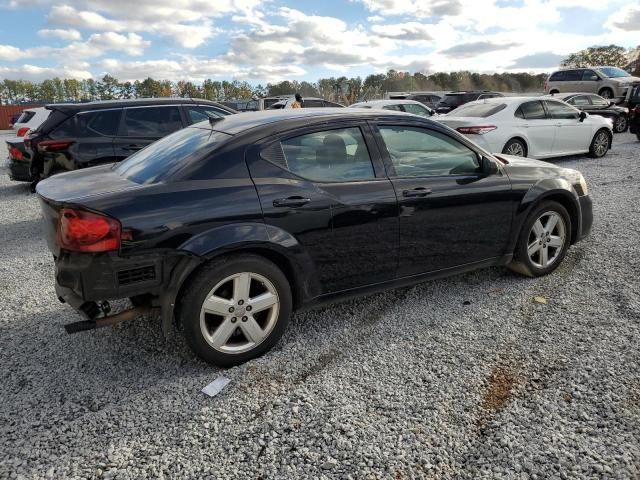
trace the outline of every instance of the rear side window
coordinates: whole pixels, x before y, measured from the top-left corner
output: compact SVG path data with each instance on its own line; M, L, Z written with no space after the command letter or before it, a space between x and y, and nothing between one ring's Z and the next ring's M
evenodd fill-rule
M69 117L58 126L50 133L50 137L55 139L60 138L82 138L102 136L115 136L118 130L122 109L111 109L107 110L82 112Z
M571 98L566 102L570 104L578 106L589 106L591 103L588 98L587 96L580 95Z
M303 108L314 108L323 107L325 106L323 101L321 100L303 100Z
M212 150L223 141L231 136L227 134L200 128L185 128L165 137L130 156L116 167L115 171L127 179L140 184L151 184L178 178L193 167L194 163L213 160L207 158Z
M583 70L571 70L566 72L565 76L565 80L568 81L581 81L582 79L582 74Z
M559 71L554 73L550 76L549 81L564 81L565 79L565 71Z
M367 147L363 135L358 127L353 127L312 133L285 140L281 142L287 169L299 176L318 182L340 182L373 179L375 175Z
M516 117L525 119L530 120L542 119L546 119L546 113L543 106L541 101L530 101L522 104L516 113Z
M162 137L182 128L183 126L179 109L176 105L166 107L153 107L131 108L125 109L125 130L124 135L131 137Z
M603 107L609 106L609 101L597 95L591 95L589 97L593 105Z
M393 104L391 105L386 105L382 107L383 109L387 110L400 111L404 111L402 107L398 104Z
M481 118L486 118L493 115L506 108L506 104L484 103L478 104L464 105L455 110L455 115L458 116Z

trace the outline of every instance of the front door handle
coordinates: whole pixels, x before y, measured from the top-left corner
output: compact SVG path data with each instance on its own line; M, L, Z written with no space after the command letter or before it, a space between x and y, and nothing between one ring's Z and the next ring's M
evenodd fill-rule
M428 195L432 193L432 190L424 187L417 187L417 188L406 190L403 191L403 196L406 197L423 197Z
M286 198L278 199L273 200L273 207L289 207L294 208L303 206L311 201L312 199L299 196L294 196Z

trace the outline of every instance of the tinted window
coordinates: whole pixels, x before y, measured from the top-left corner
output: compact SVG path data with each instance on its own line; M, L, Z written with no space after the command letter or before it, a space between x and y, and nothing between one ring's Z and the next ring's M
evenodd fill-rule
M24 111L19 117L17 121L14 123L26 123L30 121L35 115L35 112L31 111Z
M547 109L551 118L556 119L575 119L579 118L579 112L573 108L567 105L558 102L548 101L546 103Z
M474 152L458 141L438 132L414 127L382 126L379 129L398 177L410 177L477 174L479 170L479 162L477 156Z
M302 177L319 182L335 182L371 179L375 177L372 165L364 139L359 128L346 128L312 133L285 140L282 144L286 166L290 171Z
M404 111L402 107L398 104L393 104L389 105L384 105L382 108L386 110L400 111Z
M594 76L598 77L597 76L595 72L591 70L584 70L582 76L582 81L595 81L591 79Z
M589 96L590 99L592 104L596 106L603 107L609 106L609 101L597 95L593 95Z
M554 73L550 76L549 81L561 81L565 80L565 71L559 71Z
M455 112L451 115L469 117L485 118L490 116L506 108L506 104L484 103L479 104L475 104L463 105L455 110Z
M119 126L121 114L122 110L118 109L116 110L109 110L87 113L85 119L88 129L101 135L108 136L116 136Z
M230 135L205 129L195 128L187 128L178 131L160 140L133 154L117 166L115 171L124 177L134 182L142 184L155 183L168 180L179 175L193 165L194 162L203 161L217 144L230 137Z
M185 106L187 112L192 123L196 123L207 120L211 117L214 118L220 118L229 114L212 106Z
M264 109L267 109L273 105L281 100L282 99L274 98L266 98L268 99L264 99L263 102Z
M131 108L125 109L125 135L132 137L162 137L183 127L181 118L179 108L174 105L169 107L153 107Z
M431 112L425 107L421 105L415 104L403 104L404 109L406 112L418 115L425 117L429 117L431 116Z
M111 109L109 110L91 111L76 114L68 118L59 125L50 133L50 137L54 139L65 138L81 138L103 136L116 136L119 126L122 109Z
M571 70L565 72L565 80L568 81L580 81L582 78L582 74L583 70Z
M324 102L321 100L303 100L303 108L313 108L324 107Z
M578 96L572 97L566 102L572 105L579 106L588 106L591 104L587 96L580 95Z
M546 119L546 114L541 101L530 101L522 104L519 109L522 115L521 119L522 118L529 120L542 119Z
M453 106L460 105L464 103L465 103L465 95L461 94L447 94L442 98L440 103L444 104L448 106Z
M602 68L599 68L599 71L609 78L616 78L627 77L632 76L627 72L619 68L615 67L606 67Z

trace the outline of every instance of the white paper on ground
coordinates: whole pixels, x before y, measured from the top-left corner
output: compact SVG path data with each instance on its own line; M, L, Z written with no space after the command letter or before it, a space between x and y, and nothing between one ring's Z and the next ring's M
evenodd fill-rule
M202 389L203 393L211 397L217 395L231 380L223 376L219 376L219 377L209 384Z

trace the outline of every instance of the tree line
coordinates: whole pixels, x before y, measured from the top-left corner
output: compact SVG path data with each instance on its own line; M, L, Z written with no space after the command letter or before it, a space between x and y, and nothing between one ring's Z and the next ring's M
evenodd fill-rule
M424 90L447 91L480 89L507 92L528 92L541 91L548 74L512 73L500 73L488 74L465 71L427 74L389 70L385 73L373 74L364 77L338 77L322 78L315 82L286 80L276 83L252 85L246 81L206 79L200 84L189 81L179 81L148 79L122 82L108 74L98 80L90 79L83 80L54 78L36 82L4 79L0 84L0 103L8 104L65 102L174 96L198 98L219 101L299 93L306 97L322 97L329 100L352 103L358 100L380 98L387 92ZM580 67L592 65L608 65L635 70L640 75L640 47L628 51L616 45L591 47L571 54L560 64L565 67Z

